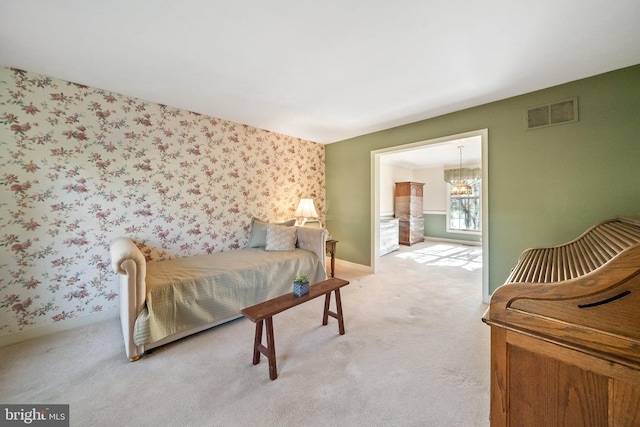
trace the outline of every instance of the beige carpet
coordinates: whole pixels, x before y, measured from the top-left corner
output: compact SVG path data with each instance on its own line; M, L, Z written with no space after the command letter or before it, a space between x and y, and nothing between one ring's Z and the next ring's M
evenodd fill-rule
M279 377L274 381L269 380L266 359L256 366L251 365L254 324L243 318L158 349L134 364L126 360L118 319L110 320L55 335L0 348L0 403L70 403L71 426L437 426L489 426L489 327L480 322L487 305L481 303L481 248L440 243L422 243L382 257L379 274L371 275L338 267L336 276L352 281L342 292L346 334L340 337L335 319L330 319L328 326L321 326L323 301L319 298L274 317L275 341Z

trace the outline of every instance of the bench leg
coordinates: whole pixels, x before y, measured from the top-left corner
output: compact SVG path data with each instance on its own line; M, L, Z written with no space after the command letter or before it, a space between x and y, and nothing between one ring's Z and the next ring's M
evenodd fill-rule
M323 320L322 324L327 325L329 316L336 318L338 321L339 327L339 331L340 335L345 335L345 330L341 303L340 290L335 288L336 306L336 312L329 311L331 296L331 292L328 292L325 296L325 304L324 309Z
M266 318L267 340L267 346L269 365L269 374L271 380L276 380L277 376L276 358L275 349L273 329L273 324L272 317Z
M267 357L269 365L269 373L271 381L277 379L277 373L275 348L272 317L256 322L256 326L254 342L253 359L254 366L260 362L260 353L264 354ZM262 338L263 326L265 324L267 345L265 347L262 343Z
M262 341L263 320L259 320L261 321L256 322L256 326L254 342L253 359L253 365L259 364L260 360L260 348Z
M341 302L340 289L336 289L335 292L336 302L337 318L339 325L339 332L342 336L343 335L345 334L345 330L343 316L342 307Z

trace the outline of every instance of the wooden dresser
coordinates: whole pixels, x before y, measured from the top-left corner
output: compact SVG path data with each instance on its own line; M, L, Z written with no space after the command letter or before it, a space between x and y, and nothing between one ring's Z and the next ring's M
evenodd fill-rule
M411 245L415 243L424 241L423 191L424 183L414 182L395 182L395 217L399 219L399 243L405 245Z
M633 218L619 218L598 224L570 243L553 247L530 249L523 252L506 283L494 292L489 309L483 319L491 328L491 426L640 426L640 222Z

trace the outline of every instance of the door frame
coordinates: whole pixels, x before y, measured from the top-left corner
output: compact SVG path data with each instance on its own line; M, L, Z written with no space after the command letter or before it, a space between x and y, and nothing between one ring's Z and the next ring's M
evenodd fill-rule
M438 144L454 140L479 136L481 140L482 190L482 207L481 211L482 231L481 235L482 251L482 300L486 303L490 302L489 287L489 206L488 155L488 128L463 133L425 140L378 150L371 151L371 243L371 252L370 259L372 271L375 275L379 258L380 238L379 240L380 218L380 157L386 154L420 148L428 148L429 145Z

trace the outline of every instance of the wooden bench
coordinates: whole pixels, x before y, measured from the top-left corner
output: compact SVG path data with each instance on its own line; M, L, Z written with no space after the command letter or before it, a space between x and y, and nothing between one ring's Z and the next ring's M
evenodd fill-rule
M246 308L241 311L243 315L256 324L253 353L253 365L260 363L260 353L264 354L269 362L269 374L271 380L275 380L277 376L276 359L272 319L274 315L323 295L325 295L324 311L322 324L327 325L329 316L336 318L338 322L340 336L345 333L340 294L340 288L348 284L348 281L337 278L330 279L311 285L309 293L301 297L296 297L292 292ZM332 291L335 293L335 302L336 308L335 312L329 310ZM262 344L262 330L266 322L266 346Z

